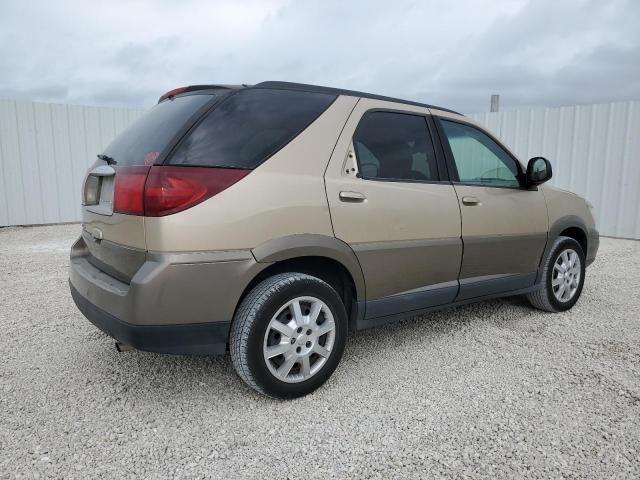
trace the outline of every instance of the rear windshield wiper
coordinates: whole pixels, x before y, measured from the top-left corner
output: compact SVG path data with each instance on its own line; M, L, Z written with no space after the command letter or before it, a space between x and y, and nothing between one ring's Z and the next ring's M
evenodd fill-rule
M98 154L97 157L97 158L106 162L107 162L108 165L113 165L117 164L117 163L114 158L111 157L107 155L102 154Z

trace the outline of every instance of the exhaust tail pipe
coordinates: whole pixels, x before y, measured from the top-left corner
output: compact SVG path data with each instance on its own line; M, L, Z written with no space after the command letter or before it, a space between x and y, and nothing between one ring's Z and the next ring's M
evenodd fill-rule
M121 343L122 342L115 342L115 347L118 352L125 352L130 351L135 349L135 348L129 345Z

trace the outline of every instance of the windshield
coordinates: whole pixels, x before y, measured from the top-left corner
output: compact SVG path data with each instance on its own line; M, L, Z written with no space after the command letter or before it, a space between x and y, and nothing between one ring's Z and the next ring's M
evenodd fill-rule
M184 125L187 120L212 99L213 95L209 94L196 94L177 97L172 100L166 100L155 106L113 140L111 144L104 150L103 154L111 159L117 166L138 165L151 165L160 154L167 146L174 136Z

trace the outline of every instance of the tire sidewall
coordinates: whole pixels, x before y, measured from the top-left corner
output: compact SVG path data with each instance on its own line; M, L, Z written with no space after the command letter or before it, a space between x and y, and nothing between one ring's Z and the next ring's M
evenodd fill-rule
M340 298L333 288L321 280L308 276L292 283L270 294L268 298L255 313L247 343L247 363L254 376L255 380L267 395L282 398L288 398L300 396L310 393L323 384L331 375L339 363L345 347L347 330L347 318L345 308ZM305 296L316 297L327 305L333 314L336 327L336 333L333 347L329 358L320 371L307 380L296 383L289 383L281 381L272 374L267 365L263 355L263 348L264 338L269 324L273 316L287 303L295 298Z
M557 243L549 256L546 278L544 279L549 303L558 311L565 311L573 307L580 297L584 285L586 269L585 258L583 250L581 246L576 240L567 237L562 239ZM561 253L569 248L575 251L578 255L581 267L580 280L576 293L568 302L561 302L555 297L552 284L553 276L553 269L556 261Z

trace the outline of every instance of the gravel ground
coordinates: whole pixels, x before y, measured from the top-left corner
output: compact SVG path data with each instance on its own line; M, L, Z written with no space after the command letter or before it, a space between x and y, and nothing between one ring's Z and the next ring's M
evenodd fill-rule
M245 386L233 372L229 358L178 357L139 352L117 353L111 340L88 323L76 309L67 289L68 248L79 232L79 225L0 229L0 476L38 478L287 478L515 478L640 478L640 242L603 239L598 259L589 270L582 298L570 313L546 314L531 309L520 299L494 301L406 320L385 328L355 334L350 338L342 363L328 384L308 397L285 403L262 397Z

